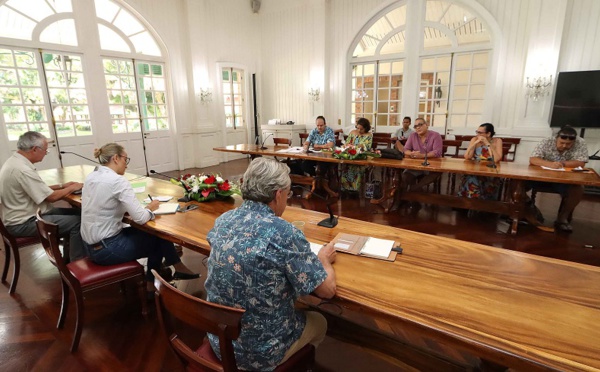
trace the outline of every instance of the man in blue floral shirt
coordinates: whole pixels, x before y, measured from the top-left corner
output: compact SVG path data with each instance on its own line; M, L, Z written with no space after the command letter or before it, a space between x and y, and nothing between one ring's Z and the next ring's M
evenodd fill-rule
M324 339L327 326L325 318L320 313L299 311L294 308L295 300L300 296L312 293L325 298L331 298L335 293L335 275L332 265L335 259L335 251L331 243L322 248L317 256L313 254L303 233L281 218L286 206L291 183L287 166L272 159L257 158L250 165L243 177L242 193L245 201L240 207L225 213L216 220L214 228L207 234L211 247L206 285L208 301L247 310L242 318L242 331L234 346L237 365L239 369L269 371L274 369L307 344L317 345ZM219 345L217 336L208 335L212 348L219 356Z
M303 146L305 151L308 151L311 146L315 150L332 149L335 145L335 134L333 130L326 125L326 119L322 116L318 116L316 120L316 127L309 134ZM302 171L315 177L316 173L315 167L317 166L317 161L309 161L307 160L302 162ZM322 173L326 173L324 169ZM320 165L325 166L325 163Z

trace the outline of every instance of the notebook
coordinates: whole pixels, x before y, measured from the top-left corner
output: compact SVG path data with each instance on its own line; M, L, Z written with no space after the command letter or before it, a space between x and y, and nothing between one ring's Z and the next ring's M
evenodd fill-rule
M160 203L159 208L153 212L155 215L172 214L176 213L179 208L179 203Z

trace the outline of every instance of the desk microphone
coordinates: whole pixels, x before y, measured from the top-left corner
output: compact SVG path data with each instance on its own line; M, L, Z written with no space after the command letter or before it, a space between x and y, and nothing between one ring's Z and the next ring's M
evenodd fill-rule
M273 133L270 133L269 135L265 137L261 145L260 149L263 150L267 149L266 145L265 147L264 145L266 141L269 137L273 135Z
M176 178L154 171L156 170L150 170L148 171L152 174L156 174L166 178L170 180ZM190 191L187 185L181 180L179 180L179 181L183 187L186 192L190 192Z
M79 157L89 161L96 164L100 164L96 161L91 159L74 152L64 151L60 151L60 154L71 154Z
M496 169L497 167L497 165L496 165L493 153L493 152L490 148L490 158L487 159L492 161L490 162L492 163L487 164L487 168L488 167Z
M426 138L424 143L425 147L425 153L424 160L421 165L425 166L429 166L431 164L428 161L428 155L427 142L428 142Z
M311 190L300 185L293 185L290 187L294 188L298 188L308 192L309 192L313 193L310 195L316 196L321 199L325 201L326 201L326 205L329 213L330 214L329 218L327 218L321 221L316 225L329 228L331 228L335 227L338 223L338 218L334 216L333 212L331 208L331 203L327 203L327 199L318 194L312 192Z

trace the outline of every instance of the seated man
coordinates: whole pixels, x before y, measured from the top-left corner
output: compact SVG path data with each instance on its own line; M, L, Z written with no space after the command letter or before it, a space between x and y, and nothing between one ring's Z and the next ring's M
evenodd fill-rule
M402 127L398 129L392 138L392 140L396 140L395 145L394 143L394 148L401 152L404 152L404 146L401 142L407 140L410 135L415 132L410 128L411 122L411 117L407 116L403 118Z
M587 146L583 138L578 137L575 129L570 126L564 126L559 131L555 137L550 137L543 140L538 144L532 153L530 159L530 165L543 166L556 169L583 167L588 160L588 151ZM554 192L559 193L564 199L563 208L559 210L557 218L555 222L555 227L559 230L567 232L571 232L572 228L568 221L570 215L583 197L584 189L583 185L574 185L555 183L533 182L529 182L528 187L534 187L537 185L550 186Z
M13 235L18 237L37 236L37 230L35 216L37 209L41 208L42 214L46 220L58 225L61 236L70 235L70 257L71 261L85 257L84 249L80 232L80 211L70 208L53 208L51 203L59 200L77 190L83 188L81 183L71 182L51 186L47 186L37 173L34 164L43 160L48 151L48 143L45 136L37 132L29 131L19 137L17 144L18 151L4 163L0 171L0 200L2 204L2 219L8 231Z
M426 153L428 158L438 158L442 156L443 148L443 142L440 134L434 131L428 131L429 124L422 118L417 118L414 125L415 133L412 133L408 139L404 148L404 154L405 158L418 159L424 159ZM407 169L402 175L402 190L407 191L409 187L414 190L418 190L423 188L434 181L442 175L438 172L420 171Z
M310 146L315 150L332 149L335 144L335 135L333 130L326 125L326 119L322 116L318 116L316 120L316 128L312 129L303 146L306 153L308 151ZM302 161L302 171L312 176L316 175L316 169L317 161ZM325 170L321 173L325 174Z
M294 308L296 298L313 292L319 297L330 298L336 293L335 274L332 265L335 259L335 251L331 243L323 247L317 257L313 254L303 233L281 217L286 207L291 184L288 167L272 159L255 158L243 176L242 192L244 201L241 206L220 216L208 235L211 251L208 261L208 274L206 282L207 300L218 304L245 309L240 337L233 344L238 369L270 371L285 361L296 352L309 343L316 346L324 339L327 326L325 318L320 313L299 311ZM215 353L220 356L218 338L209 334L210 343Z

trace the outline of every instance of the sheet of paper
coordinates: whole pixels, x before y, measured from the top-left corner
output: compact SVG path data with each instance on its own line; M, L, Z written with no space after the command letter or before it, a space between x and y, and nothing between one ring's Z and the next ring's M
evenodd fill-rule
M170 196L152 196L153 201L154 200L157 200L161 202L165 202L169 201L174 197ZM145 203L149 203L152 201L148 198L147 198L143 200Z
M338 249L347 250L350 248L350 244L340 243L342 242L337 242L334 244L334 248Z
M140 193L145 192L145 189L146 183L144 182L140 183L132 183L131 185L135 193Z
M542 169L556 171L565 171L565 169L563 168L558 169L546 167L545 166L541 166Z
M289 147L291 148L287 148L280 150L278 150L277 153L301 153L304 151L303 147Z
M176 213L179 208L179 203L161 203L158 209L154 211L154 214L157 215L168 214L172 214Z
M365 243L360 253L384 258L388 257L393 247L394 241L390 240L381 239L370 237Z
M319 252L323 246L324 245L316 243L310 242L310 248L312 252L316 255L318 255Z

